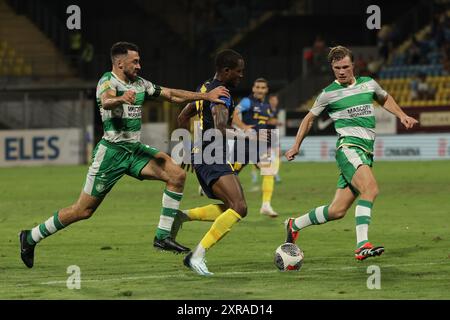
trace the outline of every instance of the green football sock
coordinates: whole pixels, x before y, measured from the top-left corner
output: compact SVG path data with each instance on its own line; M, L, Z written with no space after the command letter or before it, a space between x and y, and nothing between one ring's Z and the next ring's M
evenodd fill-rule
M358 200L355 212L356 224L357 248L359 248L363 245L368 242L368 228L371 221L371 211L373 206L372 202L364 200Z
M162 206L159 224L156 232L156 236L158 240L164 239L170 236L170 234L173 222L179 208L180 202L182 198L182 193L171 191L165 189L163 195L162 202Z
M310 211L310 212L299 217L294 220L293 227L294 231L297 231L314 224L314 225L321 224L325 223L329 221L328 213L328 209L329 205L325 205L327 206L321 206Z
M48 219L44 222L33 228L27 235L27 242L31 245L35 245L43 239L57 232L65 227L60 221L58 215L58 211Z

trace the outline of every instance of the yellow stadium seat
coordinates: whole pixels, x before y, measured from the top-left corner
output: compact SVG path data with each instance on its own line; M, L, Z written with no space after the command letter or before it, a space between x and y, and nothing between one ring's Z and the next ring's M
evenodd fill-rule
M418 106L423 107L427 106L427 102L429 101L423 100L419 100L418 102Z
M23 66L23 75L26 76L31 76L32 74L32 69L31 65L27 64Z
M21 66L17 65L13 67L12 70L12 75L17 76L21 76L22 74L22 70Z
M408 99L405 100L403 104L405 106L413 106L413 101L408 98Z
M24 59L21 57L17 57L15 61L16 64L20 66L22 66L24 63Z
M16 55L16 51L12 48L8 48L6 52L6 57L9 59L14 59Z
M4 76L8 76L10 75L9 71L9 67L6 65L4 65L1 67L2 73Z

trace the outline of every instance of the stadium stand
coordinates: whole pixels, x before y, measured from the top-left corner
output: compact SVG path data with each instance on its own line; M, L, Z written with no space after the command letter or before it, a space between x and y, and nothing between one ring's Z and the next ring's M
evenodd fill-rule
M50 40L30 21L25 17L14 12L5 0L0 0L0 61L0 76L7 77L22 77L49 78L61 77L66 78L74 76L74 72L69 66L64 57Z

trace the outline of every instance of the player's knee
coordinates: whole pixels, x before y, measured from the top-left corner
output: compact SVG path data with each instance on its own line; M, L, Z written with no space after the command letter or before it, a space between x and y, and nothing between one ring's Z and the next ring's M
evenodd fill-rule
M85 208L75 207L74 210L76 214L80 220L83 219L88 219L94 214L95 210L96 209L90 208Z
M186 178L186 173L184 170L180 169L178 170L177 170L170 175L170 179L169 183L174 186L178 188L183 188Z
M230 205L230 208L234 210L236 212L243 218L247 215L247 205L245 201L243 200L235 200L237 201L233 201Z
M364 189L362 193L361 191L361 196L363 196L366 198L370 198L373 200L377 197L379 193L379 189L377 183L375 182L371 182L367 184Z

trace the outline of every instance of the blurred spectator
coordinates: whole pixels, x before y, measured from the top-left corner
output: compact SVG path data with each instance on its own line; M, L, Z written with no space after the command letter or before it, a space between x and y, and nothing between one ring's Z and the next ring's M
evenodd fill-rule
M392 27L389 25L383 25L381 29L379 31L377 35L377 44L379 56L385 61L387 61L389 57L390 49L391 46L390 41L390 34L392 31Z
M88 64L92 62L94 54L94 48L92 44L88 42L86 42L83 48L83 50L81 56L81 57L83 64Z
M369 60L367 64L367 67L368 75L372 77L376 77L383 64L383 59L376 59L372 56L369 56Z
M369 74L369 72L367 68L368 62L367 62L362 54L359 54L354 63L355 69L357 74L361 76L368 76Z
M411 44L407 50L406 53L406 63L409 64L416 65L414 64L419 64L421 60L421 47L414 34L411 39Z
M435 92L434 88L429 85L426 81L426 75L422 73L419 74L419 75L412 79L410 84L411 94L411 100L434 100L434 96Z
M69 48L70 60L73 66L75 67L79 67L81 50L82 48L82 36L80 32L76 31L71 33L69 37Z
M306 63L307 70L311 71L313 64L313 50L310 48L306 48L303 53L303 58Z
M436 41L437 46L440 47L445 44L446 23L447 17L445 12L441 12L434 15L432 22L432 29L431 34L432 38Z
M325 42L321 36L317 35L313 45L312 51L313 57L313 69L315 73L324 74L324 73L328 73L329 68L327 58L327 50Z

